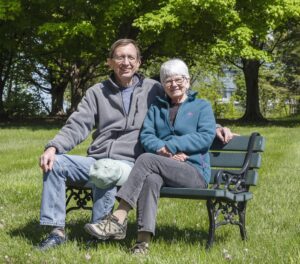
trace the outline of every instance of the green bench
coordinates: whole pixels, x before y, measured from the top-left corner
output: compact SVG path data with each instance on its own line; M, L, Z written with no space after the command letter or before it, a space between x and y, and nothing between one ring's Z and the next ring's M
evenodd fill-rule
M247 239L245 224L246 211L246 207L248 200L252 199L253 195L249 188L256 185L258 180L258 173L257 169L261 167L261 154L264 150L265 146L265 139L257 133L253 133L249 136L239 136L235 137L227 144L223 144L216 139L210 149L210 153L212 173L211 181L208 189L190 188L182 188L162 187L160 197L206 200L209 220L209 231L207 245L209 249L213 244L215 235L215 231L218 227L228 224L239 226L241 236L243 240ZM77 209L92 209L88 205L88 201L92 201L91 189L87 188L79 188L75 186L68 186L66 196L67 212ZM75 206L70 207L69 203L73 198L76 202Z

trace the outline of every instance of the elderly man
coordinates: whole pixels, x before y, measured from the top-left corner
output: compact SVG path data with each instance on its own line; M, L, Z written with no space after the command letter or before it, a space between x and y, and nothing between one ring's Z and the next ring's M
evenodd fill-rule
M138 71L141 61L139 48L132 39L120 39L112 45L107 62L113 72L108 79L89 88L78 107L77 111L72 114L57 135L46 145L44 153L40 156L40 166L44 173L42 198L40 214L40 224L44 226L50 226L52 230L47 238L40 243L39 249L44 250L62 244L66 241L65 228L66 209L65 204L65 191L66 183L70 183L83 186L88 184L90 178L89 174L90 168L97 160L108 158L118 162L121 169L123 164L132 167L136 158L142 153L143 149L139 141L139 133L148 108L155 98L163 92L160 84L152 79L144 78ZM115 201L116 188L113 186L106 189L100 189L93 185L93 202L92 223L96 222L111 211ZM88 135L96 126L92 142L88 148L86 157L65 154L88 137ZM232 136L230 130L218 127L216 132L218 137L226 143ZM115 169L116 163L111 164Z

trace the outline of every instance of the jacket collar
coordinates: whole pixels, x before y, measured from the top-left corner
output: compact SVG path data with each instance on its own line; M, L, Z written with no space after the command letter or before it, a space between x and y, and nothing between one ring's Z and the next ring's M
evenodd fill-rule
M166 94L164 95L166 96L162 97L157 96L158 101L168 106L169 107L171 103L170 100L170 99ZM194 100L198 93L198 92L190 90L188 90L187 93L187 101L189 101Z
M109 77L108 80L109 85L113 92L118 92L122 89L121 88L116 82L115 77L113 72ZM142 74L138 73L135 73L133 77L133 86L137 87L138 86L142 86L143 81L145 78Z

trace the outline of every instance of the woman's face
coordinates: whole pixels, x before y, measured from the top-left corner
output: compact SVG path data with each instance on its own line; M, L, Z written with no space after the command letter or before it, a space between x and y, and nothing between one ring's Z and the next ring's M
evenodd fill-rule
M180 75L174 75L165 79L165 80L163 84L164 90L166 93L170 98L173 103L179 103L186 99L186 92L190 85L189 79Z

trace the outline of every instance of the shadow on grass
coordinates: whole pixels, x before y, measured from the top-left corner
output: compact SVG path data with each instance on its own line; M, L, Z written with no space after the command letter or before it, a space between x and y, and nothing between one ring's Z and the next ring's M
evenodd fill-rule
M256 126L269 127L275 126L282 127L296 127L300 125L300 115L298 116L293 116L284 118L270 119L264 121L250 122L238 120L220 119L217 120L217 123L227 127L234 126L239 126L243 127L244 126L249 127L247 126L258 127Z
M35 119L29 119L11 120L3 122L0 122L0 128L11 129L21 128L22 127L31 129L34 131L44 129L59 129L65 124L66 118L37 118Z
M65 123L67 117L63 116L62 117L28 118L7 120L3 121L0 121L0 128L13 129L23 127L29 128L33 130L48 129L60 129ZM268 119L265 121L247 122L239 119L235 120L231 119L218 119L216 122L224 126L254 126L252 127L261 126L266 126L264 127L272 126L291 127L295 127L300 125L300 115L296 115L294 116L286 117L284 118Z
M66 228L69 241L76 241L79 247L83 249L97 247L104 243L113 245L118 244L129 249L134 244L136 237L136 224L132 222L128 223L126 240L118 241L114 241L110 240L106 241L98 241L92 240L91 236L85 232L83 228L86 223L86 219L79 219L67 224ZM184 243L193 245L196 244L205 247L208 236L207 230L198 229L192 227L181 229L173 225L162 225L157 227L156 231L156 235L153 240L154 244L156 240L162 240L169 244L174 243L177 241L184 241ZM29 244L38 245L42 239L45 239L51 228L40 226L38 221L31 221L9 232L10 237L21 237L27 240ZM226 238L218 236L218 242L222 242Z

